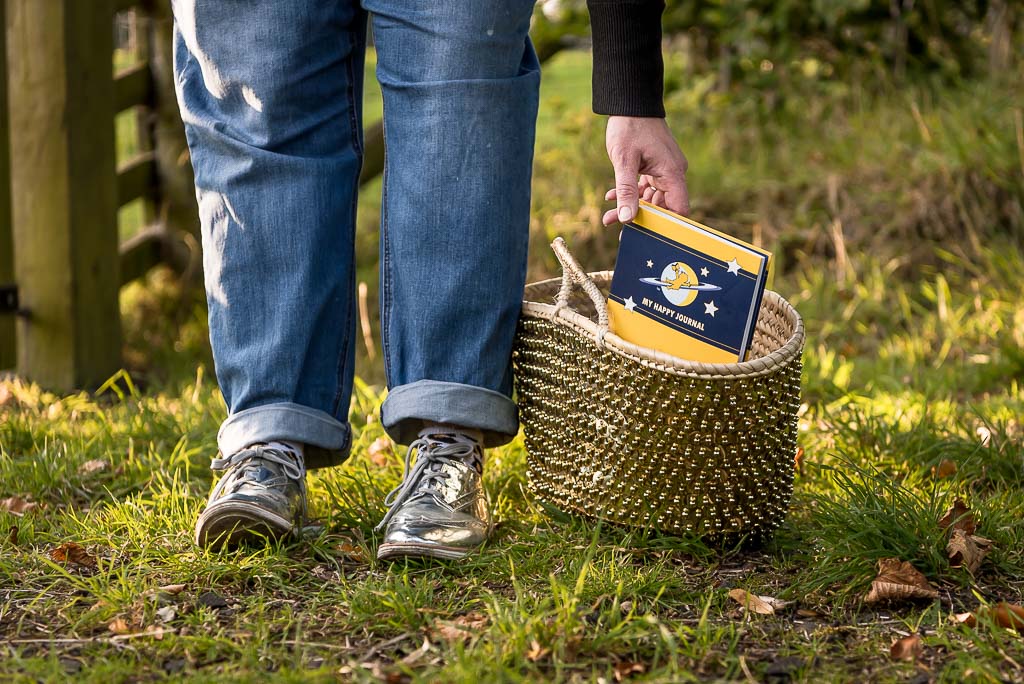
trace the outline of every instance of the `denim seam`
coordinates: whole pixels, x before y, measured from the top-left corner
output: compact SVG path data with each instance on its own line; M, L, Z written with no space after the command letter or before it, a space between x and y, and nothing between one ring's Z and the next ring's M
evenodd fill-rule
M349 117L353 143L361 166L364 153L362 141L360 137L359 124L357 113L357 106L355 90L356 75L353 66L353 61L351 57L352 51L361 48L354 40L350 40L350 58L346 60L346 69L348 73L347 93L349 100Z
M386 431L396 440L412 440L415 433L410 433L409 422L418 423L431 420L455 421L469 427L475 427L484 431L485 446L494 446L508 442L518 432L518 417L515 403L504 393L489 388L448 381L424 379L391 389L383 404L381 418ZM489 416L483 423L479 419Z
M295 413L314 420L333 426L332 422L319 415L305 411L296 407L278 404L268 404L252 407L236 413L228 417L221 426L226 425L241 417L248 417L254 414L270 411L279 412L288 412ZM338 421L343 423L345 421Z
M235 414L229 418L236 418L269 411L286 412L293 412L319 421L332 426L331 421L321 416L314 413L305 411L300 408L278 404L267 404L246 409Z
M348 79L346 93L348 97L350 127L352 143L358 159L360 172L354 173L352 199L350 211L352 231L355 231L358 200L359 179L364 156L361 142L359 138L359 128L356 111L355 86L355 77L351 54L357 47L349 34L350 40L349 57L345 60ZM345 365L349 355L348 351L353 341L352 321L353 311L353 298L351 294L345 298L345 311L344 324L340 336L342 340L336 368L336 392L332 405L331 413L343 423L347 420L347 409L344 416L340 415L344 396L344 385ZM353 256L353 274L350 280L354 281L354 253Z
M426 378L397 387L393 388L389 391L389 395L396 395L400 396L407 393L416 393L423 392L425 388L434 388L443 387L447 389L464 389L471 392L506 400L511 401L510 397L504 393L493 389L460 382Z
M331 431L340 430L342 441L340 447L336 448L307 445L307 468L320 468L341 463L349 455L353 438L351 426L345 421L340 421L322 411L298 405L276 403L258 406L243 410L230 416L222 423L217 435L218 448L220 447L225 429L232 428L239 422L258 423L262 420L260 414L269 413L286 414L299 417L309 425L319 425L327 427Z
M345 421L348 417L339 415L344 393L344 384L345 363L348 357L348 348L351 343L352 305L352 296L345 297L345 311L343 332L340 336L342 340L336 368L336 391L331 412L339 421Z
M389 244L388 201L388 174L389 161L387 153L387 111L386 100L382 96L382 136L385 148L385 160L382 184L381 217L381 229L380 234L381 246L380 291L381 311L380 315L382 346L382 353L385 370L386 381L390 385L393 380L392 366L388 342L390 338L390 321L392 304L390 295L391 267Z

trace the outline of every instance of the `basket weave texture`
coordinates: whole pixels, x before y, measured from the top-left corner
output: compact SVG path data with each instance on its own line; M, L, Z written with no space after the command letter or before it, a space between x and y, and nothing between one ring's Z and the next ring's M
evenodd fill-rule
M647 527L671 533L721 537L739 535L766 536L784 520L792 493L804 330L798 312L776 292L765 292L748 361L731 364L694 363L632 344L608 332L606 298L612 272L584 273L559 237L552 246L563 266L563 277L527 285L513 358L517 392L528 457L530 486L540 499L560 509L622 524Z

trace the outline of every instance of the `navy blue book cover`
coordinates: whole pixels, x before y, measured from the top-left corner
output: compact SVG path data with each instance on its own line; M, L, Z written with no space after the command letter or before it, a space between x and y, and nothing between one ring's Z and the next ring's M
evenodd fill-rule
M616 266L609 296L610 328L621 337L645 347L654 348L684 359L706 362L728 363L743 360L752 339L767 273L768 253L700 225L645 204L635 221L623 227Z

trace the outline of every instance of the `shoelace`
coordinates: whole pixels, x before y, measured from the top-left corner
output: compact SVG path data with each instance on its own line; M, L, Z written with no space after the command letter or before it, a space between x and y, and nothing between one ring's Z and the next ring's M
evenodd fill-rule
M447 462L457 461L475 468L478 472L482 471L482 462L478 444L472 438L456 433L423 432L419 433L418 439L410 444L405 456L402 481L385 498L384 502L389 510L382 520L374 529L378 531L386 526L402 506L415 493L430 493L435 487L438 480L447 480L450 474L441 468ZM449 445L435 439L442 435L455 441ZM411 459L414 450L417 454L416 464L410 469ZM424 483L419 481L428 471Z
M234 453L228 457L213 458L211 462L211 469L215 471L227 470L240 465L239 475L243 475L252 470L259 469L264 462L274 463L284 468L285 478L276 477L263 482L237 477L223 477L214 488L211 499L218 497L223 489L231 482L230 492L234 492L244 485L266 489L284 484L290 479L298 481L304 487L305 468L302 456L293 452L285 453L277 449L257 446Z

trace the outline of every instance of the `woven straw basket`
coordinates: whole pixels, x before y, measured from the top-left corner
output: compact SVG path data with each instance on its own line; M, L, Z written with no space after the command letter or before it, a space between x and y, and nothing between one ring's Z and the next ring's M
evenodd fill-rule
M711 537L766 536L784 520L792 491L804 332L802 320L793 307L775 292L765 291L749 358L743 363L710 364L687 361L628 342L608 331L606 298L613 272L584 273L559 237L552 245L563 267L563 277L527 285L513 359L532 488L541 500L560 509L617 523Z

